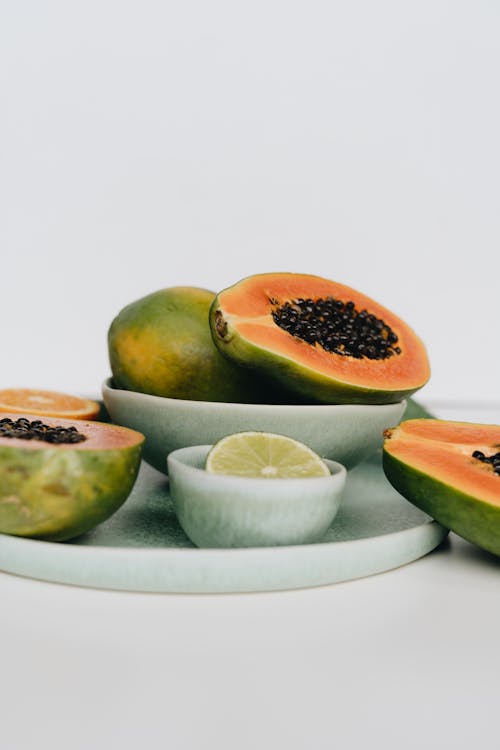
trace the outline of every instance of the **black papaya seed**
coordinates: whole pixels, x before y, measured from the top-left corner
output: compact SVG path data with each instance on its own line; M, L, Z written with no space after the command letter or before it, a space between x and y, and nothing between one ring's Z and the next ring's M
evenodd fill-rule
M275 324L290 334L310 344L318 344L326 351L359 359L364 357L369 359L378 360L401 354L401 348L395 345L399 338L384 321L365 310L357 310L354 301L343 301L329 297L325 299L299 299L276 306L272 313Z

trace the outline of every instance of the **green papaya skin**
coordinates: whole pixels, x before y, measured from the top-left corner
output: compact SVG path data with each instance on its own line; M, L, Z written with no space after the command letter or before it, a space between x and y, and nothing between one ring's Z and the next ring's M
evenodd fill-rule
M99 425L104 430L126 430L130 435L129 445L88 449L73 446L33 445L20 446L18 441L11 441L7 438L0 438L0 533L53 541L64 541L84 533L111 516L124 502L132 490L140 465L143 437L140 433L109 425ZM66 420L53 420L62 423Z
M388 480L401 495L441 524L468 541L496 555L500 555L500 476L496 476L493 470L473 460L474 444L458 445L456 450L438 440L432 439L432 427L439 424L441 420L429 420L429 439L409 436L405 442L404 437L398 437L395 448L393 433L404 431L405 425L424 420L411 420L400 424L399 428L387 431L383 452L383 469ZM431 453L436 462L436 470L425 456ZM448 425L453 441L453 423L440 423ZM464 467L462 483L460 466ZM494 445L488 453L496 451ZM495 488L498 480L498 497ZM466 425L472 429L475 425ZM486 492L486 481L489 488Z
M279 396L248 369L241 368L226 360L218 351L212 340L209 325L209 310L216 293L207 290L193 287L174 287L157 291L130 304L120 311L111 324L108 334L108 351L114 385L119 388L164 397L193 400L251 403L273 403Z
M484 502L455 488L445 484L424 473L398 461L384 452L383 461L384 472L392 485L408 500L446 527L468 541L496 555L500 555L500 508Z

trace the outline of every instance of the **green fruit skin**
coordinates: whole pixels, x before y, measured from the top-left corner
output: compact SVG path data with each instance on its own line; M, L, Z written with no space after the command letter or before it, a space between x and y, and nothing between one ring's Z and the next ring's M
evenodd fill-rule
M329 404L380 404L397 403L416 392L419 388L400 390L367 388L362 386L342 382L296 362L282 355L256 345L244 338L226 321L226 328L223 335L217 325L218 313L223 314L219 307L218 298L215 298L210 310L210 326L215 344L222 355L240 366L251 366L263 377L267 377L279 389L286 389L308 401Z
M0 445L0 533L53 541L63 541L82 534L108 518L119 508L129 495L135 482L140 465L142 442L134 445L113 449L92 450L48 447L35 449L12 447L4 444Z
M445 483L397 459L384 449L383 454L383 469L389 481L398 492L445 527L451 530L468 541L496 555L500 555L500 508L463 492L458 488Z
M275 398L274 391L251 372L236 366L220 355L212 340L208 323L209 310L216 293L193 287L174 287L157 291L126 306L113 320L108 333L108 352L114 384L120 388L165 397L193 400L251 403L272 402Z

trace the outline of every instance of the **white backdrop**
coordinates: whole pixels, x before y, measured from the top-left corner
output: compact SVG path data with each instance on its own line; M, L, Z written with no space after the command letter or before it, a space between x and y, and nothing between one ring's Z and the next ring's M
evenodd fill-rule
M393 308L415 328L428 345L434 373L421 398L497 399L500 364L498 337L500 114L498 90L500 55L500 5L489 1L356 2L255 0L251 3L192 0L181 2L37 2L2 3L0 30L2 351L1 386L28 385L96 394L108 372L106 333L112 317L128 302L164 286L191 284L218 290L254 272L285 270L316 273L354 286Z

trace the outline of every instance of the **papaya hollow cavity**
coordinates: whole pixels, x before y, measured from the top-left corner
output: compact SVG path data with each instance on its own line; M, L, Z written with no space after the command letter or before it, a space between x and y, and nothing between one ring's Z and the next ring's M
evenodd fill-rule
M475 450L472 454L472 458L476 459L482 463L488 464L492 466L494 473L500 476L500 452L495 453L489 456L485 455L483 451Z
M397 346L398 336L385 321L365 309L358 309L352 300L345 302L330 296L314 300L300 298L275 307L272 312L272 317L277 326L294 336L312 345L320 345L325 351L344 356L348 356L358 359L366 358L380 360L401 354L401 348Z
M0 419L0 437L4 437L12 439L17 438L23 440L36 440L48 443L57 444L74 444L86 440L86 436L78 431L77 427L73 425L58 425L52 426L45 423L40 420L30 420L24 417L21 417L15 420L8 417Z

